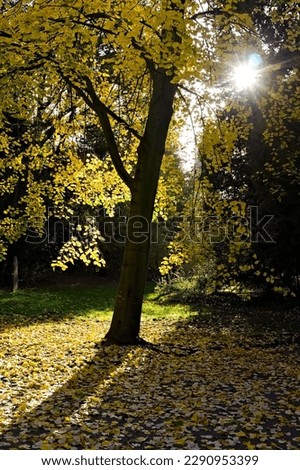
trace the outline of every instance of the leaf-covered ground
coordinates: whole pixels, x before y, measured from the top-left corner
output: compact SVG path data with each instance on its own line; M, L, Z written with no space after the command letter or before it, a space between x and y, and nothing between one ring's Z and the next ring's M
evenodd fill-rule
M143 323L142 336L152 344L145 347L124 347L104 346L99 344L110 323L102 315L61 317L57 314L29 318L19 313L1 314L0 392L1 400L0 423L0 449L255 449L300 449L300 427L299 350L298 337L285 331L276 332L263 329L259 332L247 325L247 317L236 314L229 317L218 312L212 316L207 308L201 315L177 320L148 315ZM174 305L167 308L176 310L180 306Z

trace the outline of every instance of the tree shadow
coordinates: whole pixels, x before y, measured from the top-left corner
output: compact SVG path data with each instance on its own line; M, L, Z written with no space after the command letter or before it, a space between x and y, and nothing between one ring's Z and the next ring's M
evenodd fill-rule
M72 377L29 411L21 412L0 436L0 449L146 449L172 449L176 448L213 449L247 449L249 444L255 447L261 444L259 435L263 436L262 448L296 448L299 437L298 418L293 412L297 404L296 399L297 381L296 372L291 375L291 369L284 366L291 360L299 361L299 356L292 352L289 359L285 359L286 351L273 351L265 358L265 350L243 351L241 345L236 351L230 347L214 348L214 338L207 338L202 342L201 337L212 330L197 329L188 320L170 324L166 321L158 344L146 343L142 345L121 347L98 344L93 357L74 373ZM278 363L274 369L274 359ZM273 435L269 429L276 430Z
M70 426L69 421L69 417L81 407L90 396L92 396L96 388L102 384L105 388L105 383L114 373L122 363L122 362L133 348L132 346L116 347L100 343L94 356L81 367L72 377L34 408L28 412L24 412L15 420L6 429L0 436L0 449L19 449L34 448L35 443L44 441L53 433L53 441L55 441L68 433ZM62 433L55 437L55 431L60 427L62 428Z
M45 398L36 406L27 412L23 409L17 413L15 418L0 435L0 449L5 450L53 448L80 449L90 448L91 439L87 443L85 439L88 434L96 443L103 430L111 430L120 421L131 433L131 437L141 435L136 429L137 417L132 420L136 423L133 427L126 408L121 411L116 411L115 403L120 397L116 398L115 391L119 395L118 377L130 370L132 357L144 351L150 352L152 357L158 354L166 355L166 362L171 350L174 346L172 342L172 330L167 337L170 342L163 344L167 349L161 348L161 343L155 344L142 339L139 345L118 346L108 344L105 340L95 344L96 353L78 369L71 378ZM84 411L87 402L99 387L102 388L100 398L92 400L93 409L88 416ZM130 404L130 395L135 396L135 404L140 400L136 394L141 390L142 382L137 389L124 390ZM191 349L178 346L178 356L189 354ZM82 424L82 417L77 421L76 414L81 410L85 416ZM146 373L142 364L140 378ZM124 446L127 446L127 436L123 435ZM122 368L126 362L128 367ZM95 430L92 423L97 425ZM121 373L117 374L120 367Z
M0 435L0 449L6 450L46 448L62 448L83 449L90 448L91 442L96 442L106 429L113 433L113 427L119 424L128 431L125 432L130 434L130 439L141 438L143 425L137 426L138 416L131 418L129 409L133 403L137 403L143 399L137 395L142 390L144 374L147 374L147 367L142 364L139 370L139 382L136 391L134 382L131 388L126 390L120 389L118 378L131 369L136 372L135 366L132 365L132 357L143 353L150 354L149 363L151 364L155 356L161 355L167 363L173 347L172 327L161 339L160 343L156 344L143 340L138 345L122 346L110 345L104 341L95 344L95 354L78 369L71 378L60 386L33 408L28 411L22 409L18 411L18 404L13 411L17 413L13 420ZM191 348L177 345L177 356L183 356L194 352ZM129 436L123 435L122 446L116 448L133 448L128 444ZM117 410L115 404L120 402L123 396L129 405ZM88 414L84 413L90 397L93 397L92 406ZM82 416L77 420L76 413L83 413L84 417L82 423ZM99 399L95 399L94 394L99 396L99 386L101 394ZM143 422L143 410L139 420ZM176 330L176 321L173 326ZM86 436L90 437L87 443ZM130 399L134 396L134 402Z

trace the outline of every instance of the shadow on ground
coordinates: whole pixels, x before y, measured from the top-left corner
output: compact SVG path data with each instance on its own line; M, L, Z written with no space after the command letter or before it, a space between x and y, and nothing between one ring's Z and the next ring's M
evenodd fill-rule
M299 354L296 350L286 348L267 351L261 348L246 350L231 340L230 334L218 339L221 348L215 348L216 338L209 327L198 327L185 321L175 323L159 321L145 328L161 328L162 334L156 347L120 347L95 345L95 355L68 380L28 412L21 412L0 436L0 449L177 449L295 449L299 448L299 377L297 373Z

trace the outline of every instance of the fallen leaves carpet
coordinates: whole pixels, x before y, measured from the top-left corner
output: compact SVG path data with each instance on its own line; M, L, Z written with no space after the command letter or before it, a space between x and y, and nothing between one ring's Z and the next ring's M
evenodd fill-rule
M129 346L125 347L103 346L98 343L108 329L108 321L80 317L72 319L49 319L28 324L10 325L3 322L1 337L0 370L0 449L298 449L300 445L299 406L299 344L280 344L275 347L262 339L257 341L241 337L241 333L226 328L215 330L209 325L199 322L159 320L146 320L143 325L142 336L155 347Z

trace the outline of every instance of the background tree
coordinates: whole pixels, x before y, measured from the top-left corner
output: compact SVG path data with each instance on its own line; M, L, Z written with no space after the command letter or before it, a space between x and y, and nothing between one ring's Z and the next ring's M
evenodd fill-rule
M241 52L234 66L243 65L255 51L260 64L258 82L251 88L243 89L244 83L236 83L237 91L220 81L222 94L215 91L210 111L202 118L203 125L201 141L199 147L200 163L192 194L197 194L188 203L190 207L182 228L184 234L191 231L190 224L195 214L202 221L199 238L199 246L183 245L184 236L179 234L170 249L170 256L165 259L161 269L163 273L173 268L172 261L178 266L194 262L194 269L202 278L201 287L206 286L209 291L232 285L236 291L239 282L249 281L285 294L294 291L298 284L299 270L298 246L299 222L296 215L299 211L299 181L298 177L299 157L299 65L295 25L299 18L299 10L288 2L269 5L257 1L251 15L260 39L238 44ZM227 66L224 60L215 69L218 84L218 76ZM260 219L268 222L266 229L258 224ZM210 268L206 270L207 258L211 259ZM176 252L186 254L177 259ZM209 234L205 222L207 220L210 229Z

